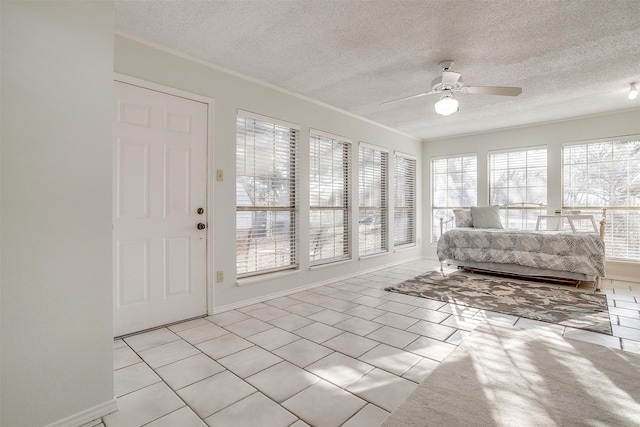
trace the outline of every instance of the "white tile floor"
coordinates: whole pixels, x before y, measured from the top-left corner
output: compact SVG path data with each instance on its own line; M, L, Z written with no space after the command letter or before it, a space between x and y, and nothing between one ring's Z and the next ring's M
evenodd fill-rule
M426 299L385 292L383 288L439 267L431 260L422 260L393 267L200 319L193 320L118 340L114 344L115 391L120 410L89 426L178 426L182 427L199 426L320 426L377 427L461 341L480 322L500 322L524 328L546 328L569 337L640 354L640 283L603 281L603 290L607 295L614 336L599 334L497 313L446 304Z

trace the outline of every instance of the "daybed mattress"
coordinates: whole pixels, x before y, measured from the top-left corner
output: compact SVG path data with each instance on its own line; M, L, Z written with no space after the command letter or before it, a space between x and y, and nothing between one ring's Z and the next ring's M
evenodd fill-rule
M604 244L597 233L577 233L562 231L538 231L466 228L456 228L443 234L438 242L437 253L440 261L452 261L509 264L561 272L579 273L590 277L605 276Z

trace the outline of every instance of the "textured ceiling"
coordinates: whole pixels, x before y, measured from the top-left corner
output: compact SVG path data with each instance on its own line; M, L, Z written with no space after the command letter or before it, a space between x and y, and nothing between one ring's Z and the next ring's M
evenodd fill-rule
M436 138L640 107L640 97L632 102L627 97L630 82L640 82L640 0L525 0L488 1L468 0L378 1L374 0L156 1L147 1L116 1L116 25L119 30L334 106L422 139ZM518 97L508 97L459 93L460 111L448 117L437 116L432 108L439 95L431 95L391 105L380 105L386 101L430 90L430 82L441 74L437 63L447 59L455 60L453 70L462 73L465 85L520 86L524 92Z

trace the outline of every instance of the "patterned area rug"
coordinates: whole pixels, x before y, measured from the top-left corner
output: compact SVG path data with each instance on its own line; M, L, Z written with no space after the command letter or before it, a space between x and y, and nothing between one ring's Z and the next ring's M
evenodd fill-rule
M611 327L605 294L580 291L560 285L551 285L529 281L456 271L443 277L439 271L433 271L398 284L384 290L497 312L611 335Z

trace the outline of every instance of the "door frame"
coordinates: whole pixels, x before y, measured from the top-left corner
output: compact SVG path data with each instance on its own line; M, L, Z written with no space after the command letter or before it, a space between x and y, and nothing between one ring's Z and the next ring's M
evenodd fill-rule
M205 285L206 291L206 298L207 314L210 315L214 312L214 273L215 269L214 262L214 247L213 243L214 235L214 221L213 212L214 204L213 183L214 175L212 166L214 163L214 99L204 96L123 74L115 72L113 74L113 80L119 82L136 86L146 89L171 95L206 104L207 106L207 135L206 178L207 182L205 183L207 214L206 219L208 225L206 235L205 273L206 281ZM112 281L112 286L115 290L115 275Z

